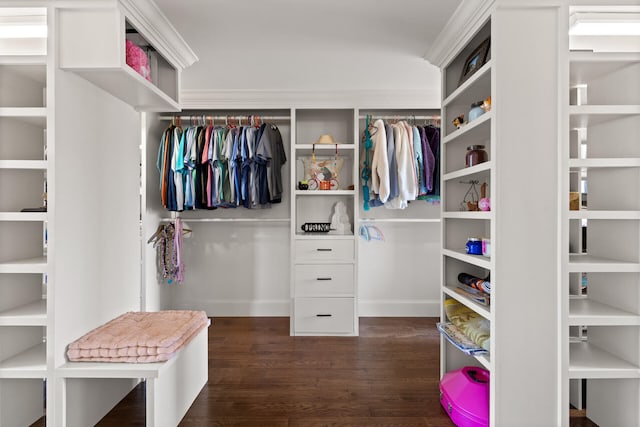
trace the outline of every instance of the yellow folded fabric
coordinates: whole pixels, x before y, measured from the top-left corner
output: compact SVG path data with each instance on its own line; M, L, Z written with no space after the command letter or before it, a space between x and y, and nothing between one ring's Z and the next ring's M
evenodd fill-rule
M447 299L444 303L445 312L449 321L457 327L469 338L478 345L487 350L490 350L490 326L489 321L471 309L454 299Z

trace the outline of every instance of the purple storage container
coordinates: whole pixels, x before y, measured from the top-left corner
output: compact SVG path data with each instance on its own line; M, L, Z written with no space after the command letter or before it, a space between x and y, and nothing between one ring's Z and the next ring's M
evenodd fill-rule
M472 366L468 366L457 370L446 373L443 377L440 383L440 400L441 404L455 425L459 427L485 427L489 425L489 372L482 368Z

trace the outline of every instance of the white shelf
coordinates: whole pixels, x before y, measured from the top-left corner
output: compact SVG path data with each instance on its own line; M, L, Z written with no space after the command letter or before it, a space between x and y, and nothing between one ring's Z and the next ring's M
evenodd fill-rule
M28 170L47 170L47 160L0 160L0 169L5 169Z
M341 234L319 233L309 233L297 232L294 237L298 240L353 240L355 236L352 234L346 234L348 235Z
M24 121L32 122L38 124L44 124L46 117L47 109L44 107L0 107L0 117L7 117L24 119Z
M640 211L605 211L603 210L591 211L584 209L582 210L570 210L568 215L569 219L590 219L613 220L640 220Z
M443 218L454 219L461 219L484 220L489 220L492 218L491 211L453 211L449 212L443 212L442 215Z
M30 221L43 222L47 220L47 212L0 212L0 221L16 221L14 222Z
M294 194L297 196L312 196L316 197L337 196L351 196L355 195L355 190L295 190Z
M599 348L588 343L570 343L570 352L569 378L573 379L592 378L640 378L640 369L638 366L623 360Z
M185 217L181 215L180 218L183 222L188 223L226 223L233 222L256 223L286 223L290 222L290 218L191 218ZM163 218L161 221L167 222L176 220L174 218Z
M0 55L0 65L46 65L47 59L46 55Z
M460 250L442 249L442 254L449 257L454 258L467 263L486 269L491 269L491 262L490 258L479 255L471 255L467 254L464 250Z
M466 145L479 144L490 139L490 125L493 115L493 111L488 111L476 119L462 126L461 128L457 129L442 139L443 144L454 142Z
M138 111L159 112L174 112L181 111L179 104L152 83L148 81L127 65L121 67L88 69L82 68L67 68L67 70L72 71L133 107Z
M442 181L447 181L455 179L464 178L472 178L476 175L481 175L485 177L489 174L493 166L493 161L487 161L474 166L469 167L445 174L442 178Z
M569 309L569 326L576 326L589 325L610 326L627 325L640 326L640 315L621 310L614 307L585 298L569 299L570 308Z
M569 256L570 257L568 272L640 272L640 263L636 263L632 262L615 260L599 257L595 257L590 255L574 254Z
M364 223L440 223L442 219L436 218L360 218L357 222Z
M463 295L454 290L458 287L455 285L449 285L443 288L443 292L450 297L458 301L467 307L479 314L487 320L492 321L493 319L490 311L490 307L485 305L479 304L469 299Z
M46 345L41 343L0 363L0 378L45 378L47 374L45 352L46 354Z
M570 84L573 86L581 84L585 84L598 78L614 72L634 63L640 62L640 54L636 52L623 53L613 52L596 52L574 51L569 53L570 67Z
M569 167L574 169L579 168L613 168L640 167L640 158L595 158L591 159L569 159Z
M336 144L297 144L294 146L296 150L307 150L312 151L315 145L315 151L318 152L318 151L327 152L327 151L335 153L336 148ZM354 144L338 143L338 151L345 150L353 150L358 147Z
M491 368L490 355L478 355L474 356L482 366L486 369L491 372Z
M569 106L570 120L570 128L583 128L600 124L613 120L624 118L625 116L640 115L640 105L573 105Z
M0 313L0 326L46 326L47 322L46 309L46 300L41 300L1 312Z
M21 260L0 262L0 273L47 273L47 263L46 258L42 257L34 258Z
M468 108L471 103L487 98L490 94L491 72L492 61L489 60L475 73L467 80L455 90L442 102L442 106L445 107L452 105L459 105L461 104Z

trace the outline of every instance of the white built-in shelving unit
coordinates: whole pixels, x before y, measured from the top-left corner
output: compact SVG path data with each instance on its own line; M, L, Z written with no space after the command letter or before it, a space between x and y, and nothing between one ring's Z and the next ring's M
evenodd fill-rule
M480 191L480 184L487 183L489 191L487 198L491 194L495 178L492 127L494 116L492 109L471 121L465 120L465 124L457 129L452 122L453 118L463 115L467 118L470 104L486 99L492 95L492 62L489 55L484 65L462 84L458 86L464 59L484 40L491 37L491 24L488 20L474 36L467 46L443 71L443 88L442 117L443 141L441 162L443 174L442 179L442 271L441 294L443 299L455 299L490 322L494 320L493 307L480 304L456 292L458 274L463 272L484 278L489 275L495 267L491 257L466 254L465 245L468 237L493 238L495 211L470 211L461 203L470 186L469 181L477 181L476 190ZM441 343L441 370L442 374L466 365L478 365L492 372L491 355L466 356L442 338ZM468 167L464 166L467 147L472 145L484 145L487 153L487 161ZM448 321L443 311L441 321Z
M560 346L557 319L553 312L557 306L559 296L557 285L559 264L556 227L559 209L555 191L558 181L556 161L557 141L561 131L558 123L562 69L551 65L560 57L563 47L558 38L558 21L563 15L563 8L553 5L535 7L530 4L496 0L461 9L452 19L428 54L428 59L442 68L442 172L441 301L453 299L472 310L489 324L489 355L468 356L443 338L441 342L441 375L466 366L480 366L490 371L489 394L489 426L521 425L525 419L533 425L559 425L559 417L557 390L559 373L556 349ZM482 305L456 292L459 272L483 278L490 277L491 305ZM469 181L475 181L477 191L486 182L491 211L470 211L462 202L470 187ZM487 38L490 42L489 53L479 69L462 79L463 67ZM464 248L468 238L488 238L491 243L490 256L469 255ZM484 145L488 161L466 168L465 155L471 145ZM469 122L469 112L473 104L491 96L491 110ZM464 113L465 123L458 129L451 121ZM443 304L440 321L449 321ZM534 122L528 113L535 111ZM524 386L527 393L517 393ZM534 173L522 173L532 168Z
M566 336L564 386L586 379L586 411L588 418L600 425L638 425L640 421L638 402L640 398L640 243L640 145L637 137L640 133L640 52L613 52L570 51L568 55L570 93L568 111L567 157L563 163L570 190L581 193L580 210L565 210L562 216L570 253L562 282L564 305L563 329ZM582 405L582 387L572 386L569 401L563 400L565 423L569 404ZM585 230L586 242L582 242L583 234L574 230Z
M51 147L51 141L47 136L49 116L47 57L39 52L29 55L0 55L0 236L0 350L0 425L30 425L45 414L44 389L48 377L46 342L49 334L50 316L46 297L52 290L47 279L50 268L47 256L47 230L50 220L48 212L20 212L24 208L36 208L44 206L49 164L46 151ZM40 8L38 13L46 16L46 8Z
M133 184L139 181L139 154L141 115L137 111L177 110L180 71L197 59L152 2L119 0L114 2L87 1L77 5L63 2L11 2L0 9L0 13L48 25L46 40L3 39L0 66L0 426L29 426L45 415L47 425L93 425L136 384L130 380L110 379L108 388L85 377L104 378L114 376L96 366L66 389L59 380L67 376L65 350L71 341L117 315L140 308L139 187ZM125 63L125 38L131 38L151 51L153 79L149 83ZM118 170L124 185L110 179L114 160L106 147L118 153ZM100 265L118 265L117 278ZM103 216L105 205L119 206L119 210ZM80 403L79 395L93 400L91 404Z
M357 288L357 251L354 230L357 226L357 210L355 206L358 188L358 150L357 109L351 108L333 109L292 109L291 168L291 277L291 335L358 335ZM305 178L305 161L309 166L314 150L317 161L332 160L337 154L342 160L342 167L338 175L338 188L333 190L310 189L298 190L297 183ZM304 223L330 223L336 202L343 202L350 222L350 228L343 234L327 233L309 233L302 230ZM331 135L336 143L331 145L315 144L322 135Z

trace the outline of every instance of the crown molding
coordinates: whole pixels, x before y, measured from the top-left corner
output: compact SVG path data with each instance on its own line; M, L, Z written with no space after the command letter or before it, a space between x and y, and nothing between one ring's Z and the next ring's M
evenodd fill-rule
M441 68L445 67L468 42L488 18L496 0L464 0L450 18L424 57L427 60L432 64Z
M127 17L131 22L157 50L159 50L168 61L182 69L189 67L198 60L197 56L154 2L150 0L117 0L124 10Z
M182 109L271 109L294 108L349 108L390 109L439 109L441 104L439 87L437 90L424 89L418 90L325 90L321 91L287 90L181 90L180 104Z

